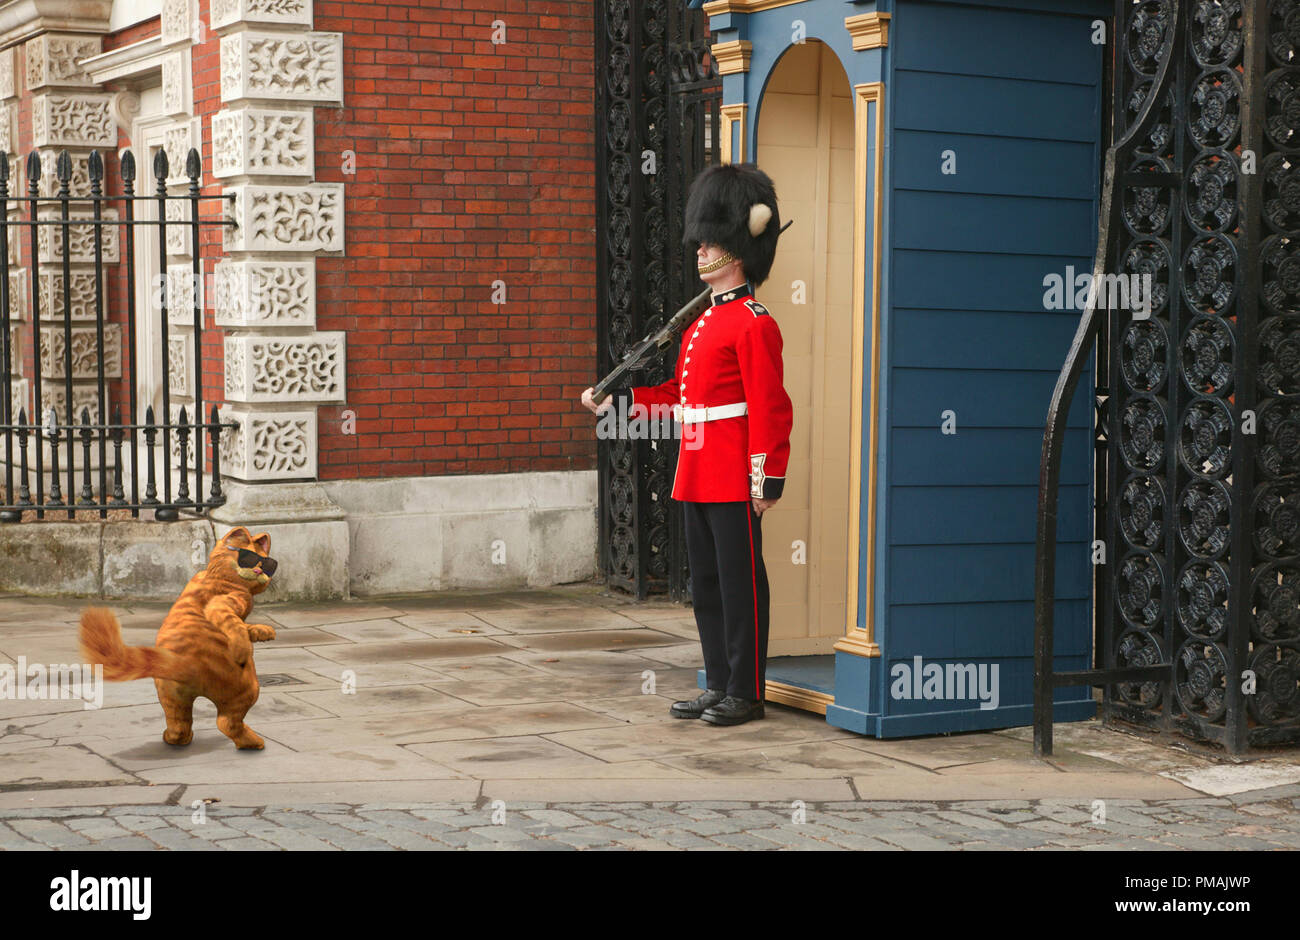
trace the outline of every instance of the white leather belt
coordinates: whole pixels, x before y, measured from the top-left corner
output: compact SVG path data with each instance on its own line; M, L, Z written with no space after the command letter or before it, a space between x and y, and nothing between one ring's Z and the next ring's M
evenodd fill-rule
M685 407L678 405L674 405L674 416L679 422L693 424L742 416L747 414L748 409L746 401L727 405L700 407Z

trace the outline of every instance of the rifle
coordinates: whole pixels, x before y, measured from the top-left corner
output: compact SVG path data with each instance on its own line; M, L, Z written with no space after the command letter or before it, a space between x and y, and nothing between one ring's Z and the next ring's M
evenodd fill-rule
M608 397L612 389L619 387L622 380L627 374L645 368L652 357L670 345L674 339L693 319L711 306L711 288L706 288L676 312L670 320L656 332L645 338L632 349L614 369L594 386L592 397L594 404L599 405ZM793 220L789 220L779 230L778 237L791 225Z

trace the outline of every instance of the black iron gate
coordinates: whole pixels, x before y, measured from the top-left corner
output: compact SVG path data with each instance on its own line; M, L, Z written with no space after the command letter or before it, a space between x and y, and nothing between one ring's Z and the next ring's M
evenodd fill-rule
M1105 717L1218 744L1233 754L1255 747L1300 741L1300 0L1120 0L1116 6L1113 85L1117 145L1109 151L1095 279L1106 274L1082 321L1054 397L1044 442L1036 600L1036 749L1049 754L1051 688L1071 684L1101 685ZM1103 336L1099 418L1104 432L1105 487L1096 614L1096 669L1054 676L1050 666L1055 520L1061 426L1074 384L1099 331Z
M701 290L693 258L680 246L685 190L698 171L717 160L721 83L708 52L707 17L681 0L600 0L596 7L598 292L597 319L598 368L603 375L630 347ZM676 441L611 439L598 442L600 506L599 549L602 571L609 584L642 597L661 591L678 600L687 596L687 570L680 508L670 498L677 456ZM675 347L643 374L644 383L667 379L675 365Z
M97 150L74 159L66 150L53 159L53 177L44 179L42 154L32 151L25 163L27 193L12 191L8 156L0 152L0 439L3 480L0 492L0 522L18 522L66 513L71 520L81 511L104 519L113 511L167 522L183 511L201 512L224 503L219 459L222 424L203 380L202 229L225 226L225 217L200 215L200 202L227 198L200 195L202 168L198 151L190 149L184 167L171 167L164 149L154 155L152 193L137 193L135 155L123 151L118 166L120 193L108 194L105 160ZM141 415L137 400L137 328L144 317L156 318L161 342L161 416L148 404ZM136 232L143 227L155 231L160 275L144 292L135 284ZM192 375L179 391L190 400L173 414L174 355L190 356ZM186 289L170 274L168 243L187 247L191 266ZM182 175L189 181L185 193L169 192L169 178ZM193 326L188 336L168 338L172 322ZM156 218L144 218L137 209L144 203L154 206ZM120 342L109 342L110 331L124 330Z

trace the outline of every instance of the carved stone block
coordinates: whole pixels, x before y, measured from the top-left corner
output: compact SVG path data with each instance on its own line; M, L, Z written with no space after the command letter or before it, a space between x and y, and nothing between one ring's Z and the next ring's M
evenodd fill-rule
M345 397L345 333L341 332L317 332L306 336L272 335L225 336L225 390L227 400L243 402L342 402Z
M178 51L163 58L161 68L162 82L161 87L162 95L161 110L166 114L179 116L191 114L192 110L191 100L192 92L190 77L190 60L188 51Z
M0 52L0 99L16 97L17 91L15 79L15 53L16 47L11 46Z
M314 173L313 115L310 110L302 111L247 109L238 111L222 111L212 118L213 175L219 178L260 174L310 177Z
M193 396L193 335L186 333L168 336L168 385L170 394L189 397Z
M29 420L34 413L31 401L31 394L28 379L18 379L11 382L10 391L11 395L10 402L14 422L18 422L20 411L24 411Z
M165 131L163 148L167 155L168 163L168 184L189 186L189 178L186 174L186 167L189 150L195 149L202 153L201 129L201 118L196 117L176 123ZM150 179L153 180L152 168L150 168Z
M47 86L80 87L98 87L78 61L99 54L102 50L102 37L85 35L46 33L27 42L24 48L27 88L33 90Z
M8 297L9 301L9 315L11 322L28 320L29 300L27 289L27 273L25 268L15 268L11 267L9 271Z
M98 390L96 385L79 384L73 386L73 424L80 424L83 410L88 411L91 423L97 423L99 419ZM48 415L50 408L54 409L60 426L67 426L66 389L61 385L43 384L41 414ZM111 413L111 398L108 409Z
M236 224L223 230L223 242L226 252L243 251L342 251L344 246L343 207L343 183L316 183L297 187L281 186L245 185L231 187L226 191L236 196L230 205L231 215Z
M22 364L24 351L23 335L22 326L11 323L9 341L10 363L9 367L11 377L21 376L23 372ZM4 334L0 332L0 338ZM4 361L0 357L0 362Z
M197 21L191 0L163 0L160 21L160 39L163 46L199 41L195 35Z
M272 99L278 101L342 104L342 34L318 32L290 33L271 33L245 31L222 37L220 47L221 98L224 103L242 99Z
M50 147L58 148L69 147L102 148L114 147L117 142L117 127L113 120L111 107L112 95L99 93L64 94L60 93L34 95L32 113L33 143L37 148Z
M167 291L168 319L170 323L192 326L194 321L195 290L198 289L198 301L202 311L203 297L203 286L200 279L196 279L191 263L168 264L167 275Z
M211 0L210 15L213 29L219 29L240 23L259 23L313 25L312 0Z
M193 235L188 201L181 199L173 199L166 202L166 219L168 223L166 233L166 248L168 256L189 256Z
M38 192L45 197L54 197L60 192L61 183L56 174L59 151L51 149L40 150L41 174L38 183ZM88 155L83 154L69 153L72 174L69 180L69 192L74 196L90 196L90 183ZM101 193L103 190L103 182L101 178Z
M221 475L243 480L311 479L317 475L317 416L314 408L300 411L280 412L249 411L227 406L219 409L222 422L234 420L241 426L234 431L223 430L220 443Z
M122 353L121 328L116 324L104 324L104 349L99 349L95 327L74 327L71 332L72 341L71 348L72 374L74 379L88 379L97 377L99 364L102 359L105 377L116 378L121 376ZM42 326L40 347L42 375L46 377L61 378L65 376L65 345L64 328L56 326Z
M183 423L188 425L184 450L183 465L191 472L187 484L190 488L189 496L192 500L195 496L193 489L195 481L193 474L195 431L196 418L193 404L189 402L179 402L171 401L169 410L171 429L169 433L168 448L172 467L182 467L179 426ZM205 454L209 435L204 430L203 435ZM173 485L173 496L177 495L179 491L178 480ZM207 486L208 478L206 471L204 477L204 485ZM161 431L158 437L159 444L163 440ZM182 408L185 413L183 422L181 418Z
M41 270L38 275L38 297L41 319L62 322L65 317L65 300L64 279L61 271ZM68 294L71 304L71 319L76 320L94 320L96 316L94 271L73 270L70 277Z
M91 220L91 211L81 209L75 209L70 212L69 230L70 252L70 262L76 264L92 264L95 260L94 250L96 225L83 223ZM61 225L41 225L38 231L38 247L40 262L44 264L62 260L63 244L63 230ZM102 262L115 263L119 260L118 249L118 226L104 225L99 228L102 240L101 249ZM103 220L117 220L117 209L103 209L100 214ZM51 210L40 210L39 217L43 219L57 219L62 217Z
M10 154L16 154L19 139L17 131L17 116L18 110L16 102L6 105L0 106L0 151ZM14 191L12 179L12 171L15 161L11 160L11 195Z
M215 322L219 327L315 327L316 288L315 265L313 261L276 262L223 260L214 266L213 283L215 294Z

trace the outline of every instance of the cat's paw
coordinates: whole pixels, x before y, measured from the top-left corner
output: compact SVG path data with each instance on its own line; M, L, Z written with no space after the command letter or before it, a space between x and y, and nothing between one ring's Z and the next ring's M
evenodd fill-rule
M276 632L272 626L261 624L250 624L247 628L249 639L253 642L264 642L276 639Z

